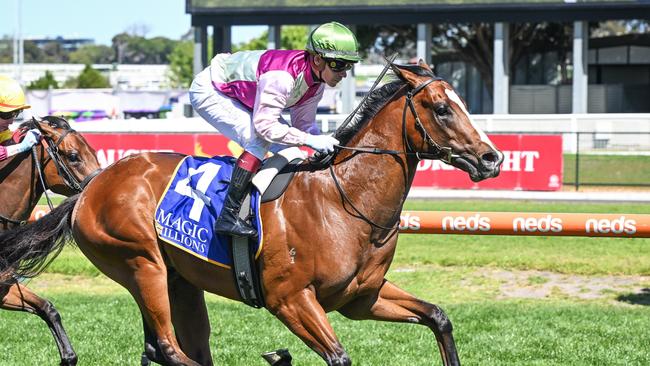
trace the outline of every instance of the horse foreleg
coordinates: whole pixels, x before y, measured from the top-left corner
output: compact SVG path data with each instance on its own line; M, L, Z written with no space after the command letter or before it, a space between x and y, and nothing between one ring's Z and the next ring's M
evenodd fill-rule
M327 363L327 365L346 366L351 365L351 361L335 334L326 316L325 312L317 300L313 292L307 289L305 289L293 296L289 296L281 303L269 309L272 312L295 334L307 345L321 356Z
M358 320L367 319L386 321L412 323L426 325L434 332L443 362L444 366L456 366L460 364L452 332L452 323L440 307L417 298L389 282L385 280L376 297L364 297L348 304L339 310L341 314L349 318Z
M4 285L0 290L0 308L16 311L23 311L37 315L46 322L55 340L61 359L61 365L77 365L77 356L74 351L62 324L60 315L54 307L51 302L38 296L26 287L18 283L15 283L9 286Z
M191 284L177 273L173 273L169 277L168 281L170 302L172 313L172 320L179 343L184 352L191 358L204 366L209 366L213 364L209 343L210 331L210 325L204 295L204 291Z

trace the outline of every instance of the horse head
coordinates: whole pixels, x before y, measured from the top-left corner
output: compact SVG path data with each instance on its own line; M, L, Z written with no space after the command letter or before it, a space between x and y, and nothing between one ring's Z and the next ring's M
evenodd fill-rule
M468 173L471 179L476 182L499 175L503 154L495 147L484 132L472 121L465 102L449 83L434 75L428 65L421 61L418 65L401 65L391 64L391 68L397 77L407 84L406 99L402 116L405 142L409 150L422 158L439 159Z
M68 196L80 192L88 181L101 170L95 151L79 133L72 129L65 119L54 116L48 116L39 121L35 119L24 123L19 128L26 129L36 128L41 131L43 148L38 162L43 168L43 174L47 187L54 192ZM47 153L46 157L43 152Z

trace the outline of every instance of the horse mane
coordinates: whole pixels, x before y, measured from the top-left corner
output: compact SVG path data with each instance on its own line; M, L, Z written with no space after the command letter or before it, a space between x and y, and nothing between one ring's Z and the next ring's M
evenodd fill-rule
M339 140L341 145L346 145L353 136L384 107L389 100L406 84L405 80L398 78L397 80L393 80L375 90L370 93L364 103L360 108L355 117L345 128L336 131L333 137ZM399 69L404 70L419 76L430 77L436 77L431 70L425 68L418 65L399 65L391 65Z
M52 127L59 129L67 130L71 130L71 126L69 124L64 118L57 116L46 116L42 117L42 121L46 121ZM22 123L18 128L26 128L28 129L37 128L35 118Z

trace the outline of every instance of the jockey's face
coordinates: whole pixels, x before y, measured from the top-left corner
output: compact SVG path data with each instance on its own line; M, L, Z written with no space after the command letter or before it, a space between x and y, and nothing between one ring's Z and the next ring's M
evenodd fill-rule
M0 131L4 131L8 129L9 125L11 125L14 121L16 116L0 115ZM5 118L2 117L11 117L6 119Z
M317 73L320 77L327 85L331 87L335 87L341 80L347 76L347 70L334 71L325 61L319 54L314 57L314 65L317 71Z

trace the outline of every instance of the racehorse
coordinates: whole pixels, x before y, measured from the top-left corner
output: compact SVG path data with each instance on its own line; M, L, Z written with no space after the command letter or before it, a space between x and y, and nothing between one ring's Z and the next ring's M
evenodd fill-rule
M367 319L422 324L433 330L444 365L460 365L450 321L440 307L415 297L385 279L396 248L400 215L420 159L440 159L466 172L474 182L499 175L503 155L471 120L464 102L449 83L435 76L426 64L401 66L390 63L398 78L373 92L350 125L334 134L341 144L333 158L303 163L282 196L261 206L264 248L258 260L266 308L329 365L351 365L351 360L327 319L326 312L337 311L350 319ZM10 259L0 253L7 266L26 276L43 265L47 254L63 247L69 234L93 264L109 277L128 289L138 305L144 320L146 357L164 365L212 365L209 343L210 328L203 290L241 301L229 269L212 265L158 239L154 226L156 205L183 155L170 153L144 153L119 160L92 180L81 194L68 199L39 221L0 235L0 245L12 245L22 250Z
M81 135L74 131L63 118L48 116L39 121L33 120L23 123L19 128L24 130L38 128L42 133L42 141L34 147L31 154L23 153L4 161L0 166L0 230L5 230L25 223L42 195L46 189L68 196L79 193L86 181L99 167L95 152ZM76 365L77 357L72 347L61 322L61 317L50 301L42 298L17 281L17 276L9 271L0 277L0 308L36 314L46 322L54 337L61 359L61 365Z

